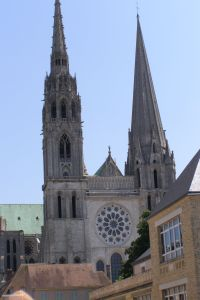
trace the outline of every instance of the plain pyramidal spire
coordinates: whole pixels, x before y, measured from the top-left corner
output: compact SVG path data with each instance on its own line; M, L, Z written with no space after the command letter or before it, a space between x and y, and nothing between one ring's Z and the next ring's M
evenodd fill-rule
M174 161L173 156L169 149L163 128L160 115L155 92L151 72L144 41L141 27L139 14L137 14L137 28L136 43L135 66L132 113L131 129L129 132L129 145L127 161L125 165L125 175L135 175L135 185L140 188L143 187L147 189L160 188L160 196L166 190L171 182L173 182L175 176ZM155 199L155 195L151 194Z
M65 39L63 22L62 21L61 4L59 0L55 0L55 11L54 16L53 37L52 51L51 60L51 70L53 73L57 73L64 72L68 71L68 59L66 47Z
M132 121L131 128L132 134L140 140L141 146L148 146L152 141L152 137L153 133L158 138L160 143L162 147L166 147L166 141L161 120L159 111L155 92L152 78L149 64L146 51L142 32L141 27L139 15L137 13L137 33L136 46L135 69L134 87L133 96L133 102Z

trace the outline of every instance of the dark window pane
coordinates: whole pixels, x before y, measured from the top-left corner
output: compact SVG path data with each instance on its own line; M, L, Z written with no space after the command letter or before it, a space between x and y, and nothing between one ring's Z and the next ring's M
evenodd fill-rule
M112 281L115 282L118 278L120 273L122 261L122 258L120 254L116 253L114 253L111 257L111 267L112 277Z

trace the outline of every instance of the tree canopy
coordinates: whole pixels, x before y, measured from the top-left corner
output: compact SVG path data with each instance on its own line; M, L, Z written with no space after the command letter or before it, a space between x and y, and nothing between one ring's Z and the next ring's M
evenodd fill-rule
M150 212L148 211L144 211L140 218L139 222L137 226L137 231L138 235L139 235L137 239L131 243L131 245L127 250L126 248L125 254L129 256L127 261L123 263L122 268L120 274L120 278L124 279L129 277L133 275L133 270L132 263L141 255L148 249L150 248L149 229L147 219L150 214Z

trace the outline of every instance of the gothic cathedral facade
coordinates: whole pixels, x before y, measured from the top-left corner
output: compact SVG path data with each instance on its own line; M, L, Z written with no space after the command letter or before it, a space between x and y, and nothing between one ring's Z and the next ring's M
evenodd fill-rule
M145 209L152 209L159 202L170 185L175 179L175 166L173 154L170 150L162 125L150 70L140 24L139 17L137 19L137 29L133 109L131 127L129 134L129 142L128 157L125 166L125 175L123 176L112 157L110 150L107 159L94 176L88 176L85 170L83 158L83 141L81 111L81 99L77 91L76 77L71 76L69 69L69 61L65 41L60 0L55 0L55 10L50 74L45 77L45 99L43 111L43 140L44 182L43 188L44 198L44 225L42 234L41 255L41 261L48 263L78 263L91 262L97 269L106 271L113 281L117 278L121 262L125 257L124 251L137 236L137 231L136 227L140 216Z

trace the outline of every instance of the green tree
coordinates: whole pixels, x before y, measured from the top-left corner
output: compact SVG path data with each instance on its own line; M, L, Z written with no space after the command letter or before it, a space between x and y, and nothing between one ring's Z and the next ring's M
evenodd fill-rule
M131 243L131 245L127 250L126 248L125 254L128 255L128 260L122 264L122 268L120 274L120 279L124 279L129 277L133 275L133 270L132 263L141 255L148 249L150 248L149 232L149 228L148 224L147 219L150 214L150 212L148 211L144 211L141 217L137 226L137 231L138 235L139 235L137 239Z

